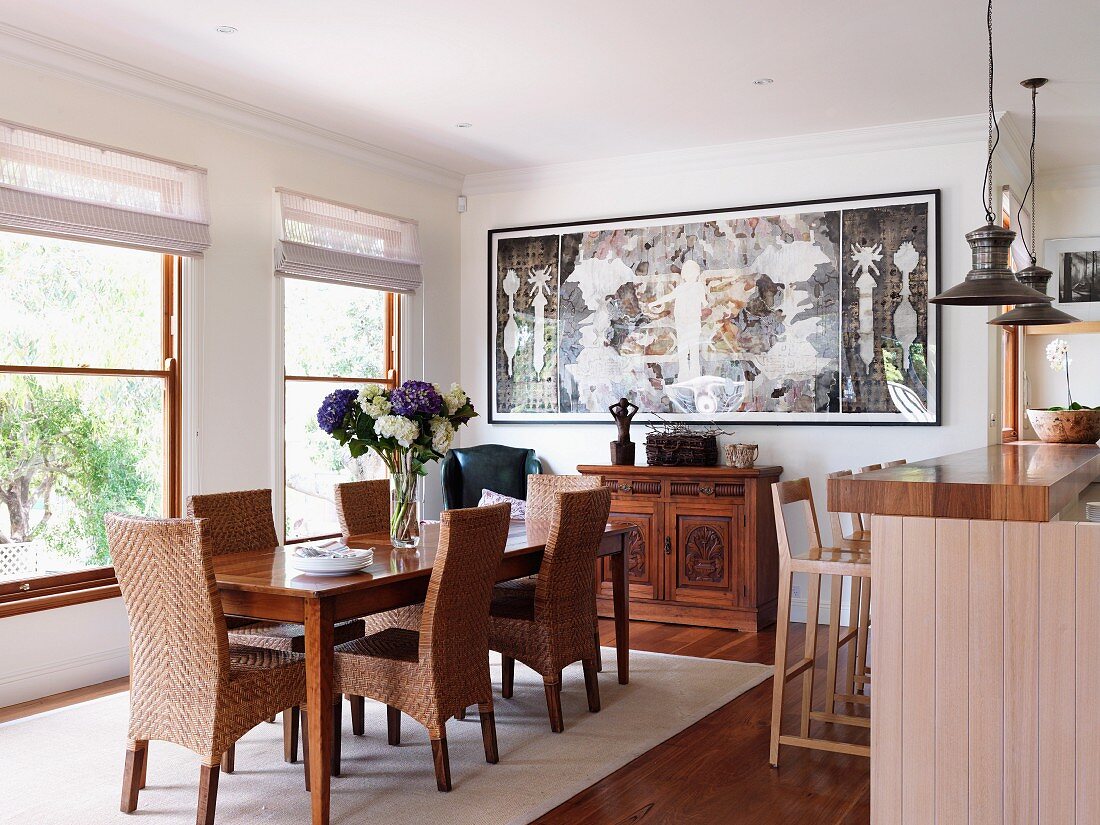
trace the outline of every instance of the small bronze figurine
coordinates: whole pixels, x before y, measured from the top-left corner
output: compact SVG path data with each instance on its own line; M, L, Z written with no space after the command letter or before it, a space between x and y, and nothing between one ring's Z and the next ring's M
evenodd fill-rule
M624 397L608 408L616 424L618 432L618 437L616 441L611 442L611 464L616 465L624 465L629 466L635 464L635 444L630 440L629 433L631 420L637 412L639 408Z

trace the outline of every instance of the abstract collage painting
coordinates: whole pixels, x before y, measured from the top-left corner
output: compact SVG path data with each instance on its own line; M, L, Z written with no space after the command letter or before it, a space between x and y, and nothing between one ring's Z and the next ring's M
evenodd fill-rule
M638 420L697 423L938 424L938 315L927 299L938 291L938 190L910 193L489 231L491 421L504 423L608 422L608 407L624 396L640 407Z

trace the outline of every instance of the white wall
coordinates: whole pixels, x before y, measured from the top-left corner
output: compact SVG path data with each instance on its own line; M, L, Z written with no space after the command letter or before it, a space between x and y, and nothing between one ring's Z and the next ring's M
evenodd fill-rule
M272 266L272 189L278 185L419 220L424 260L425 289L409 301L404 375L448 383L459 376L459 355L452 344L458 338L458 285L454 273L458 257L459 227L453 188L398 177L326 151L238 131L211 120L101 88L7 64L0 64L0 112L5 119L208 168L213 244L200 266L202 305L183 308L198 321L201 391L195 465L185 468L193 483L184 493L265 487L280 488L281 434L279 428L281 353L277 351ZM119 599L0 620L0 706L126 674L127 668L125 616ZM428 483L428 513L439 508L438 481ZM431 351L425 360L426 338Z
M979 177L984 161L984 140L972 140L953 145L819 157L810 149L800 155L812 159L665 172L658 163L629 177L539 185L517 184L521 189L470 195L468 212L461 217L462 383L484 410L488 403L486 356L489 346L486 304L487 253L486 234L489 229L568 221L936 188L941 189L941 286L959 282L970 267L969 249L963 235L981 223ZM760 443L760 464L782 464L785 478L811 477L820 510L825 504L824 476L830 471L900 458L912 460L983 446L1000 432L989 424L989 401L996 382L989 370L992 341L984 308L948 308L942 313L942 428L737 425L735 439ZM553 473L571 473L579 463L608 463L608 444L615 436L609 419L608 425L490 425L479 417L464 437L464 443L494 442L535 448ZM645 428L635 427L634 440L643 441Z
M1038 200L1037 235L1041 264L1054 270L1057 262L1043 258L1043 247L1045 239L1100 236L1100 180L1094 185L1044 186L1041 179ZM1065 374L1052 372L1046 362L1044 352L1046 345L1056 337L1051 335L1026 335L1022 360L1025 377L1023 403L1025 407L1046 407L1065 404ZM1074 334L1062 337L1069 343L1071 359L1071 379L1074 401L1091 406L1100 406L1100 334ZM1100 303L1062 305L1063 310L1083 320L1100 320ZM1049 284L1048 294L1058 296L1057 271ZM1024 416L1023 438L1035 438Z

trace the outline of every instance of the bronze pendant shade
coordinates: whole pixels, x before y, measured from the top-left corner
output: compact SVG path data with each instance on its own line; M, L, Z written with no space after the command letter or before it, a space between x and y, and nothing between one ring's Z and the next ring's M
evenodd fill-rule
M1017 235L1013 232L991 222L965 235L972 251L972 269L967 274L964 281L931 298L930 303L952 306L995 306L1050 302L1052 298L1019 281L1009 266L1010 246Z

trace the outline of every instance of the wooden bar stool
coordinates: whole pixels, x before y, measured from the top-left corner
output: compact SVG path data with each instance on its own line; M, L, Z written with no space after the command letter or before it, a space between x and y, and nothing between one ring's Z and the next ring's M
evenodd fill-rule
M813 697L813 681L821 581L822 576L853 576L870 580L871 569L868 555L854 547L821 547L819 528L808 478L774 484L772 491L780 560L779 602L778 606L770 752L769 763L778 768L780 745L786 745L870 757L870 746L809 737ZM804 656L789 669L786 662L789 637L791 590L795 572L807 574L810 579ZM786 683L801 674L803 680L799 735L782 735L781 728ZM783 505L800 504L805 521L808 549L797 554L792 551ZM869 720L863 717L828 714L814 714L814 718L834 723L869 726Z

